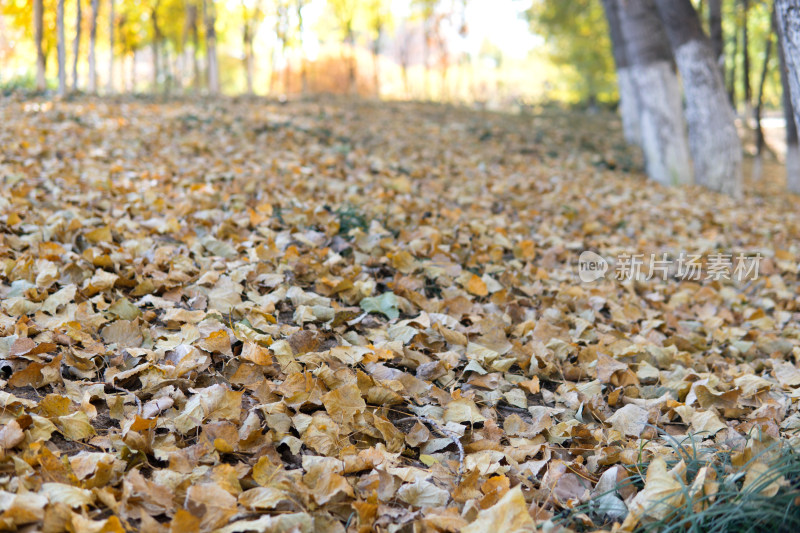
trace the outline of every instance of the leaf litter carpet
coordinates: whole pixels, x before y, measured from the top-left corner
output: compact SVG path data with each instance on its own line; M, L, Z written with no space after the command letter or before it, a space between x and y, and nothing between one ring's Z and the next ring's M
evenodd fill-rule
M666 189L643 180L640 159L623 147L616 118L551 111L515 116L439 106L321 100L279 105L260 100L166 101L131 99L53 102L7 98L0 103L0 386L0 529L56 531L524 531L552 523L589 501L602 501L602 511L582 514L571 527L631 529L666 516L665 508L716 490L713 475L687 478L680 450L690 449L710 464L726 453L732 470L748 476L768 470L774 445L798 447L800 383L797 278L799 212L793 199L764 184L740 203L694 188ZM613 279L581 283L575 265L583 249L614 257L624 253L762 254L755 280ZM782 477L763 490L778 492L791 482Z

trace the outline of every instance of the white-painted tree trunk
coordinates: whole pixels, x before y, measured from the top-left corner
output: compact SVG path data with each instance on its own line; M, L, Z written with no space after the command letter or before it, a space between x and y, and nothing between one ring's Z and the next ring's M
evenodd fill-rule
M666 185L672 185L692 183L692 174L689 162L689 152L684 133L685 129L682 114L681 95L679 83L670 61L656 61L646 64L637 64L629 67L632 82L638 94L647 96L638 99L641 141L645 157L647 172L651 179Z
M632 79L630 71L630 66L617 70L617 83L620 96L620 113L622 121L624 135L627 142L634 145L641 146L641 135L638 112L638 98L635 85Z
M742 152L741 143L735 125L734 113L725 96L724 84L711 49L703 42L696 40L690 40L675 50L675 57L683 82L686 104L686 118L688 126L690 151L693 159L695 178L696 183L709 189L736 197L740 197L742 192Z
M791 144L787 146L785 166L786 170L786 179L787 187L791 192L800 194L800 145L796 144Z
M788 80L794 112L795 124L800 131L800 0L776 0L775 6L778 30L783 48L786 66L786 73Z

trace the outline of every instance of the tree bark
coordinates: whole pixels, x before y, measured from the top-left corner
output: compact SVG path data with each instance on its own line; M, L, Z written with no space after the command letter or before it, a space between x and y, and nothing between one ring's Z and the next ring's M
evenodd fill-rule
M91 7L92 11L90 29L90 37L88 61L89 65L89 74L88 89L90 93L95 94L97 89L96 47L97 23L99 9L99 0L91 0Z
M110 0L109 31L109 59L108 68L107 91L108 93L112 93L114 88L113 84L114 58L114 43L115 21L115 0Z
M58 0L57 5L57 50L58 72L58 94L62 97L66 92L66 61L65 50L66 44L64 22L64 4L65 0Z
M696 182L704 187L736 197L742 194L742 147L735 124L735 116L726 96L724 84L710 42L704 34L699 18L690 0L654 0L671 45L683 82L686 104L686 117L688 125L690 150L693 160Z
M220 89L218 64L216 44L216 30L215 28L216 16L214 0L203 0L203 8L206 30L207 57L208 65L208 88L210 93L214 94L218 93Z
M46 56L44 52L43 43L44 26L43 23L43 0L34 0L34 36L37 55L36 80L36 86L37 90L42 91L46 89Z
M713 51L721 72L724 77L725 69L724 42L724 37L722 25L722 0L709 0L708 4L709 12L709 27L711 44Z
M787 141L787 155L786 160L787 184L790 190L800 193L800 150L798 150L798 129L800 129L800 0L776 0L775 8L779 38L779 56L781 60L781 75L784 94L784 108L786 119Z
M617 2L621 31L626 45L632 81L638 95L638 109L642 146L645 157L647 173L651 179L665 185L691 183L692 177L684 123L682 115L680 87L675 69L669 42L657 13L654 0L638 0L634 1L614 0Z
M641 134L639 126L637 94L631 76L628 55L626 48L627 44L624 39L621 28L617 0L603 0L604 11L608 22L610 36L612 43L612 49L616 67L617 82L620 99L620 111L624 135L627 142L634 145L641 146Z
M742 52L743 56L742 75L742 80L744 93L745 115L745 123L748 122L752 114L752 92L750 80L749 34L748 29L749 0L742 0L743 8L742 41Z
M80 47L80 42L82 30L82 0L77 0L76 23L76 32L73 46L72 79L72 91L77 91L78 83L78 63Z

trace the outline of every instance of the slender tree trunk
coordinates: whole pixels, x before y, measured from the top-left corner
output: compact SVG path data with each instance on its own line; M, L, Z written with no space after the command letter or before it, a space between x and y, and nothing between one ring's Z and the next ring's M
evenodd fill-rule
M201 79L198 55L200 46L198 26L198 12L196 4L192 3L187 7L187 17L189 21L192 40L192 57L193 79L193 86L196 91L200 89Z
M449 68L449 56L444 39L440 39L437 43L440 48L441 52L440 62L441 74L440 101L446 101L449 99L449 91L447 85L447 76Z
M763 154L766 144L761 121L762 116L763 100L765 84L768 70L772 47L772 33L768 33L766 43L765 52L754 112L756 140L756 152L752 168L752 176L754 181L758 181L762 178L763 162ZM774 9L771 17L774 21Z
M156 2L151 9L150 18L153 31L153 36L151 44L151 48L153 69L153 92L157 91L160 75L160 67L159 46L161 38L161 33L158 21L158 13L157 13L160 2Z
M622 34L618 10L617 0L603 0L603 5L608 23L616 69L618 90L620 98L620 111L625 139L630 144L641 146L641 139L638 112L638 99L630 71L626 44Z
M272 95L275 93L276 77L276 67L278 51L278 46L277 44L272 48L270 69L269 84L269 94Z
M92 11L90 29L90 37L88 61L89 65L89 74L88 89L91 94L97 93L97 79L96 56L96 46L97 24L99 9L99 0L91 0L91 7Z
M749 44L748 19L749 11L749 0L742 0L743 8L742 43L743 64L742 69L742 80L744 93L745 115L745 123L749 122L752 112L752 90L750 80L750 67Z
M733 34L733 51L730 71L727 78L729 99L734 110L736 110L737 102L736 96L737 62L739 43L738 17L735 17L736 23L736 29Z
M132 53L131 68L131 85L130 92L135 94L138 79L137 78L137 56L138 54L135 48Z
M425 99L430 99L429 87L430 67L430 63L429 59L430 53L430 38L429 31L426 27L423 37L423 51L424 69L423 92Z
M46 80L45 76L46 70L46 56L44 52L43 43L44 26L43 23L43 0L34 0L34 36L37 56L36 81L36 86L37 90L42 91L46 89Z
M253 65L252 50L253 50L250 33L250 28L247 20L246 22L245 20L243 28L243 60L246 79L247 94L252 95L254 91L253 86Z
M169 94L172 89L172 81L173 77L171 55L170 57L169 49L165 45L160 47L162 55L161 58L161 71L163 74L163 88L164 94Z
M110 0L109 31L109 59L108 68L107 91L108 93L112 93L114 89L113 81L114 77L114 44L115 22L115 0Z
M303 44L304 21L302 12L305 2L304 0L297 0L296 7L296 12L298 20L298 32L300 52L301 74L301 93L306 94L308 90L306 55Z
M349 47L348 75L349 93L353 95L358 93L357 84L357 71L355 49L355 36L352 27L352 23L348 23L347 32L347 40Z
M768 72L773 43L772 34L770 32L767 36L761 73L759 81L758 92L756 99L755 113L756 139L756 156L760 159L765 146L765 139L761 123L764 92L766 80Z
M403 83L406 100L410 97L410 89L408 73L408 63L404 62L401 65Z
M65 50L66 46L64 22L64 4L65 0L58 0L57 5L57 50L58 72L58 94L62 97L66 92L66 59Z
M721 72L724 78L725 68L724 43L724 37L722 25L722 0L709 0L708 4L709 10L709 25L710 37L712 48Z
M695 179L697 183L712 190L738 197L742 194L742 150L735 124L735 117L727 99L723 82L710 41L704 34L700 20L690 0L655 0L658 11L663 22L683 81L686 103L686 115L689 133L689 143L694 165Z
M189 49L188 44L190 32L190 26L189 13L190 5L184 3L184 21L181 39L181 53L178 60L180 77L179 84L179 88L184 89L187 77L189 57Z
M291 65L289 56L288 51L288 36L282 40L282 56L285 62L284 79L284 94L288 96L290 92L291 72Z
M378 36L373 43L372 49L373 69L373 82L375 94L376 98L380 98L381 92L380 87L379 64L379 40L380 36Z
M76 23L76 32L73 46L72 79L72 91L77 91L78 85L78 63L80 48L80 42L82 30L82 0L77 0Z
M775 0L776 16L779 39L779 56L781 60L781 73L784 96L784 107L786 119L787 143L786 169L787 173L787 185L791 191L800 193L800 149L798 149L798 131L800 127L800 0Z
M663 184L680 184L692 182L692 177L684 123L682 114L680 88L668 39L665 33L653 0L617 1L622 36L626 42L632 80L638 95L641 140L649 178Z
M250 83L251 87L250 90L251 94L254 94L253 82L254 82L256 67L255 58L254 37L251 38L248 44L248 55L250 63L249 69L251 74L250 75Z
M215 28L216 16L214 0L203 0L203 9L206 28L207 59L208 67L208 88L210 93L215 94L220 91L219 75L216 41L216 30Z

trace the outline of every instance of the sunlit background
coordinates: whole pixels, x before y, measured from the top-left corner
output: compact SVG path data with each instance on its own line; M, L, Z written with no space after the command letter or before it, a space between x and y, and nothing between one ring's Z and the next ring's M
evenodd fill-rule
M415 99L479 103L494 107L555 101L582 105L613 104L617 97L607 29L600 0L213 0L114 0L114 63L109 72L110 0L98 0L96 49L99 92L207 92L207 59L203 8L215 12L221 91L227 94L291 95L305 93L353 93L391 99ZM33 0L2 0L0 10L0 84L5 88L35 88L36 55L33 37ZM743 1L724 2L727 68L733 71L731 91L746 91L738 74L745 67L741 35ZM768 2L752 0L747 7L745 23L750 32L747 65L755 79L760 71L770 26ZM56 0L43 0L47 84L51 89L57 84L56 37ZM92 16L92 0L82 0L76 88L85 91L88 74L87 53ZM67 74L68 84L72 88L78 0L64 0ZM780 106L780 83L776 60L767 64L763 98L767 108ZM707 6L700 0L694 2L705 22ZM154 69L154 49L161 67ZM252 35L252 47L247 44L245 33ZM352 65L355 82L350 83Z

